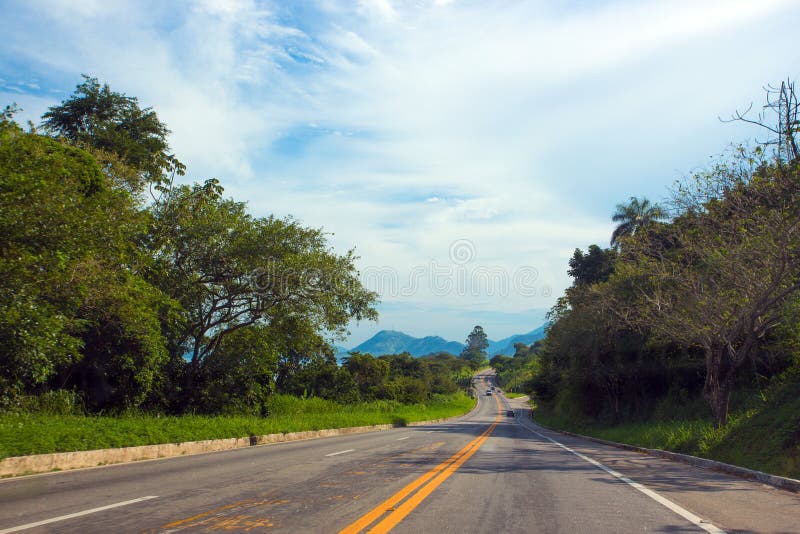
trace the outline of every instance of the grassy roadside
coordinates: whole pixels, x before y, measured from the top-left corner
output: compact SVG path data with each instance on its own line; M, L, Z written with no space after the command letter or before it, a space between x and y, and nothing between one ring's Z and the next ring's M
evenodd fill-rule
M404 405L393 401L379 401L349 405L343 405L317 398L304 399L278 394L270 400L269 417L231 416L159 416L140 414L113 416L90 416L35 414L0 414L0 458L33 454L87 450L237 437L382 424L406 424L412 422L450 417L466 413L474 407L476 401L460 393L446 396L440 395L427 404Z
M523 393L513 392L507 392L506 391L505 396L510 399L518 398L526 396L528 394Z
M687 417L685 412L681 418L665 418L609 425L571 417L544 406L535 407L534 419L545 426L618 442L649 448L661 449L688 454L784 476L800 479L800 382L791 381L774 388L765 396L754 396L747 405L730 416L728 425L723 428L715 429L710 419Z

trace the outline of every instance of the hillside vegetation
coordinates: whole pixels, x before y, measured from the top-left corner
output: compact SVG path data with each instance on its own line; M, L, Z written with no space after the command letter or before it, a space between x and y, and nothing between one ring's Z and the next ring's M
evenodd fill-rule
M272 395L267 402L268 416L228 415L196 415L164 416L130 413L113 416L89 416L80 414L45 412L0 415L0 457L144 445L237 437L259 436L268 434L383 424L405 425L412 422L445 418L463 414L474 407L475 400L461 393L447 395L434 395L426 403L404 403L386 400L349 404L344 404L316 397L302 398L289 395Z
M707 168L676 184L670 197L661 205L635 197L618 206L612 219L618 223L609 247L590 245L586 251L576 250L568 265L573 282L550 313L546 338L542 344L523 348L515 359L496 361L502 380L530 391L537 405L536 416L543 423L637 444L692 453L792 476L800 476L800 418L797 404L800 370L800 161L796 136L798 129L798 103L792 82L769 89L763 117L775 119L775 124L760 123L771 137L752 147L739 146Z
M219 415L269 418L257 426L259 432L282 427L276 402L289 396L328 402L303 404L306 415L318 408L328 415L320 419L304 416L310 425L381 422L410 413L420 415L453 398L445 412L464 411L464 395L472 370L469 361L446 354L417 359L403 353L380 358L354 353L340 366L331 343L346 336L349 321L377 319L376 295L360 283L354 251L334 252L323 229L306 227L292 217L254 216L245 203L227 197L218 179L188 180L186 167L169 149L167 128L152 109L141 107L137 99L114 91L87 76L72 96L43 114L41 125L24 129L14 121L15 106L6 107L0 116L0 407L3 446L18 440L37 441L27 429L60 428L60 416L78 429L96 428L142 417L155 429L164 415ZM106 443L103 438L64 438L63 443ZM206 434L174 436L165 430L164 439L201 439ZM286 428L305 429L300 420ZM357 415L331 417L333 411ZM130 443L127 437L107 443Z

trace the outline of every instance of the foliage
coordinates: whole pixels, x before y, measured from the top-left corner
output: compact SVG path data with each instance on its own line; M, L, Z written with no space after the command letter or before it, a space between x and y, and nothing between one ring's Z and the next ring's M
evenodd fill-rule
M188 350L191 355L191 364L196 372L230 332L255 324L268 324L278 317L289 315L310 323L314 329L341 334L350 319L374 318L376 314L371 305L376 295L362 287L357 278L353 251L341 257L329 251L325 235L321 230L305 228L292 219L256 218L248 214L244 203L222 198L222 189L216 180L210 180L201 185L175 187L155 208L158 231L153 247L156 258L155 282L182 305L185 311L175 344Z
M129 166L140 171L138 183L132 183L132 189L139 190L146 182L161 183L165 174L174 173L183 174L185 166L170 153L167 138L169 131L151 108L141 109L136 98L112 91L107 84L100 85L97 79L84 75L84 81L77 86L74 94L59 105L51 108L43 115L42 129L47 133L65 138L71 142L116 154Z
M263 415L269 412L268 401L278 391L358 403L362 394L349 371L336 365L328 340L342 337L350 320L375 319L376 294L364 288L357 277L355 253L335 254L323 229L305 227L291 218L253 217L244 203L223 197L223 188L216 178L186 186L172 183L186 168L168 151L168 130L153 110L87 76L72 96L43 115L42 131L51 137L20 129L12 119L17 107L7 106L0 117L0 393L0 410L23 411L37 407L30 399L70 392L79 397L81 410L116 413L135 408L163 412L239 413ZM432 386L427 383L411 398L429 400ZM144 202L147 185L153 201Z
M643 447L673 451L707 458L783 476L797 478L800 474L800 433L797 429L797 415L800 402L800 383L795 376L788 376L764 391L741 391L726 427L718 428L697 402L686 398L664 399L652 417L642 420L630 420L611 425L583 418L579 415L558 412L553 404L539 405L534 414L536 421L548 427L571 431L604 439Z
M487 359L488 337L481 326L477 325L467 337L464 348L461 354L461 358L469 362L472 368L476 370L485 364Z
M262 325L252 325L233 332L222 341L217 351L210 355L203 366L201 378L195 386L199 390L201 398L198 403L198 408L201 412L264 415L268 414L268 400L275 390L273 379L278 367L278 353L272 339L269 327Z
M387 400L345 405L319 398L300 398L288 395L272 395L266 403L267 416L241 415L192 415L170 416L143 414L133 412L112 416L56 415L48 413L12 413L0 414L0 458L20 455L181 442L211 439L236 438L281 433L383 424L403 425L417 421L440 419L464 414L474 407L475 401L459 393L447 396L437 395L425 404L404 404Z
M615 249L602 249L596 245L590 245L585 255L580 249L576 249L572 257L569 261L569 268L567 272L575 281L575 285L590 285L606 281L613 272L617 254Z
M737 392L763 388L787 369L798 368L797 349L800 338L800 197L800 167L793 151L797 108L793 85L783 84L768 95L768 107L778 114L778 125L767 129L778 136L750 150L741 147L723 160L677 184L667 206L672 218L667 222L665 209L633 196L628 204L619 204L613 220L620 223L612 237L613 249L604 250L592 244L587 253L577 250L568 264L574 281L549 314L550 323L529 388L544 412L567 420L602 426L658 419L666 406L692 406L692 417L711 420L714 428L708 435L725 436L741 415L728 419L730 405ZM504 370L510 363L498 359L497 366ZM773 145L779 148L768 154L767 148Z
M635 197L631 197L628 204L618 204L615 212L612 217L613 221L619 223L613 232L611 238L611 245L617 248L625 237L634 235L639 231L650 227L662 221L666 218L666 213L658 204L651 204L649 200L644 197L641 201Z
M11 121L0 122L0 314L0 365L3 385L20 393L38 391L51 386L80 388L91 405L111 407L140 402L154 384L156 371L166 356L159 318L160 307L169 306L169 300L137 274L145 259L134 245L145 221L127 192L112 188L94 158L85 151L21 129ZM88 377L95 372L104 375L100 382Z
M768 333L782 322L786 305L800 287L800 207L799 170L797 165L778 165L756 159L745 153L742 158L697 176L677 190L675 202L684 211L659 236L627 241L628 249L617 265L613 284L604 293L613 300L612 305L627 323L644 326L665 340L701 350L706 364L704 393L710 404L718 426L726 423L728 400L739 370L749 359L758 357L758 346ZM622 293L634 295L627 302L615 297Z

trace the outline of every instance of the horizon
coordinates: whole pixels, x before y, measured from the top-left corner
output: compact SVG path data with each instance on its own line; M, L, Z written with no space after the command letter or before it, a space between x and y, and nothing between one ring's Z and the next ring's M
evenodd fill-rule
M447 342L455 342L464 345L464 341L458 339L454 339L437 333L421 334L414 334L401 330L387 328L375 331L366 337L355 343L350 342L346 345L342 343L334 343L335 346L348 350L352 350L365 342L370 340L380 333L386 332L402 334L409 336L415 339L434 338L440 338ZM488 341L495 343L519 335L528 334L544 326L548 323L544 322L538 326L525 331L521 331L494 337L487 334ZM472 325L474 326L480 326L482 325Z

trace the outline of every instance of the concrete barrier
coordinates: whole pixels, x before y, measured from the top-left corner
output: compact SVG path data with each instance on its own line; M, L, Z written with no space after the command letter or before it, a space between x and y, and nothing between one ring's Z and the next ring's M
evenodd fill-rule
M246 447L370 432L383 431L408 426L420 426L442 423L471 415L477 408L477 402L476 407L467 414L441 419L413 422L405 424L388 424L272 434L256 436L139 446L83 451L67 452L11 457L0 460L0 477L7 477L92 467L138 461L214 452Z

